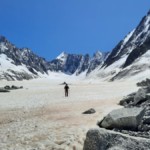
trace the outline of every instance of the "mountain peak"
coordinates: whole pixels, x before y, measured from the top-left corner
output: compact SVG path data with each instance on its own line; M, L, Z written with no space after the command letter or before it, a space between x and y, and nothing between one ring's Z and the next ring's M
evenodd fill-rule
M62 60L66 59L66 58L68 54L65 52L63 52L59 55L58 55L56 59L58 59Z
M148 15L150 15L150 8L147 14Z
M98 51L96 51L93 56L93 57L98 59L102 57L103 53L102 55L102 52Z
M7 40L4 36L0 35L0 42L6 42Z

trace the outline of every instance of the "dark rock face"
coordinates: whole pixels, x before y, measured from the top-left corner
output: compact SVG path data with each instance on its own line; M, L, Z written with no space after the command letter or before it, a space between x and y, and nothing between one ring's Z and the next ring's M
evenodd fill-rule
M108 51L107 53L102 53L98 51L91 58L87 53L86 55L82 55L72 54L62 53L60 57L55 59L50 62L49 63L49 69L52 71L60 71L70 75L75 74L75 75L79 75L83 72L87 72L85 73L88 74L94 70L94 69L102 64L108 55Z
M120 41L116 47L114 48L109 56L106 60L104 64L104 66L108 66L110 65L121 58L122 56L126 54L129 55L123 67L125 67L129 66L132 62L143 54L149 49L150 45L149 40L150 42L150 36L148 32L150 31L150 28L148 28L150 24L150 22L148 22L150 16L149 11L146 16L143 17L143 18L137 27L129 37L130 33L126 36L124 40ZM127 38L128 36L128 40Z
M148 37L145 42L141 45L134 49L133 50L129 55L127 59L126 60L125 64L123 65L123 69L124 68L132 64L136 59L140 57L150 49L150 37Z
M113 77L109 80L113 81L119 79L126 78L127 76L130 77L137 75L137 74L146 70L150 67L149 63L145 63L147 62L146 60L144 65L142 64L137 63L138 60L142 59L142 57L147 57L149 56L144 56L144 54L147 54L150 49L150 13L148 12L146 16L145 15L139 24L136 28L136 29L131 32L121 41L118 44L112 51L104 63L102 67L104 70L108 68L109 68L109 66L114 64L119 68L116 68L120 71L118 71L111 76ZM116 69L114 68L113 68L114 70Z
M74 74L79 67L82 59L84 59L84 56L81 55L69 54L67 58L66 62L64 66L63 71L64 72L68 74ZM80 72L81 74L81 69Z
M34 69L38 72L41 72L42 74L47 73L48 64L47 63L45 59L38 56L32 52L30 51L32 50L26 49L22 49L22 53L23 53L22 55L21 62L27 66L28 66L28 68L33 74L38 75L34 72L33 68Z
M104 62L107 58L109 54L109 52L103 53L102 53L98 51L93 55L93 58L91 58L88 69L87 74L91 73L91 72L99 66L102 66Z
M19 65L23 64L27 66L30 71L35 74L37 74L33 71L30 70L33 69L31 70L35 69L37 71L38 71L42 73L46 73L47 71L47 63L45 59L40 57L33 53L30 49L26 48L20 49L16 47L12 44L4 37L1 36L0 44L4 46L6 48L4 49L5 48L0 48L0 54L4 54L8 56L7 57L12 59L13 60L15 65Z
M121 45L123 45L123 41L120 41L117 45L112 51L106 60L103 65L104 66L106 67L110 65L116 61L120 59L121 55L122 54L117 55L118 51L121 49Z
M83 72L88 69L90 62L90 57L87 53L82 59L80 63L80 65L78 69L76 74L78 75L79 74Z
M136 138L129 136L123 135L119 133L103 129L99 128L100 129L93 129L89 130L86 136L86 139L84 143L84 147L83 150L145 150L149 149L150 141L149 139Z

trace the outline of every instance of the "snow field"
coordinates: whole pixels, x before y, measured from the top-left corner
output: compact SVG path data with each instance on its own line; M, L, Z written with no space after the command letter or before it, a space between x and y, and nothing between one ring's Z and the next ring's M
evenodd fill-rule
M70 79L66 76L60 77L54 74L54 76L48 79L39 79L27 81L14 81L10 82L2 81L0 86L10 85L23 86L23 89L15 90L8 93L0 93L0 137L0 149L5 150L5 149L10 150L34 150L32 149L41 150L58 150L56 149L69 150L73 149L79 150L83 149L84 139L85 139L87 130L92 127L95 127L97 122L105 115L112 110L121 107L117 105L120 99L127 94L137 90L134 82L104 82L88 80L78 80L74 78L70 78ZM59 85L65 81L69 82L70 89L70 94L68 98L64 98L64 92L63 85ZM82 112L90 108L94 108L96 110L96 114L87 115L83 115Z

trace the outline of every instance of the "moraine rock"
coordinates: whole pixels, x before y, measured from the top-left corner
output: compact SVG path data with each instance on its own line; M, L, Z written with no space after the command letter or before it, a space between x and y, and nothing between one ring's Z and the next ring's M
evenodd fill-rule
M147 150L149 149L150 141L150 98L150 86L145 82L149 82L149 80L147 80L141 84L145 87L135 92L130 94L122 100L119 103L127 108L125 108L113 111L105 117L99 124L99 126L104 128L93 129L89 130L86 136L86 139L84 143L84 150ZM109 129L113 129L113 131L111 130L107 130ZM107 129L102 129L105 128Z
M150 79L147 78L147 79L137 83L137 86L150 86Z
M84 114L92 114L96 112L95 109L92 108L88 110L84 112L82 113Z
M0 92L11 92L9 90L2 88L0 88Z
M141 121L144 114L144 109L142 108L123 108L115 110L114 110L107 115L99 124L100 127L108 129L113 129L115 128L120 129L124 129L137 130L138 127Z
M131 105L129 104L133 104L134 100L134 95L135 97L136 93L137 92L132 93L123 98L119 103L120 105L125 106L125 107Z
M130 136L125 135L117 132L111 131L104 129L101 128L97 129L91 129L87 132L86 139L84 143L84 147L83 150L148 150L150 145L150 141L149 139L141 138L137 138Z
M24 86L19 86L21 87L13 85L11 86L6 85L4 88L4 89L9 90L22 89L23 87Z
M139 89L134 97L134 105L135 105L141 102L141 101L145 101L146 100L146 96L147 90L143 88Z

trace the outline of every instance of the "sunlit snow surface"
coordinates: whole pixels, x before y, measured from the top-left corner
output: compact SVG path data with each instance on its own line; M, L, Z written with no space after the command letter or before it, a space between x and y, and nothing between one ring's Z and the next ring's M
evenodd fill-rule
M102 119L102 117L112 110L121 107L117 105L121 98L126 95L137 90L135 82L102 82L98 80L85 79L81 76L77 78L76 76L70 76L59 73L49 73L49 77L47 78L36 79L27 81L1 81L1 87L6 85L10 85L23 86L23 89L14 90L8 93L0 93L0 138L0 149L11 149L20 150L24 149L28 150L35 149L45 150L52 149L62 149L69 150L75 148L79 150L82 150L87 130L92 127L95 127L98 120ZM64 95L64 87L63 82L67 82L70 88L68 99ZM81 113L90 108L94 108L96 111L96 113L91 115L84 115Z

